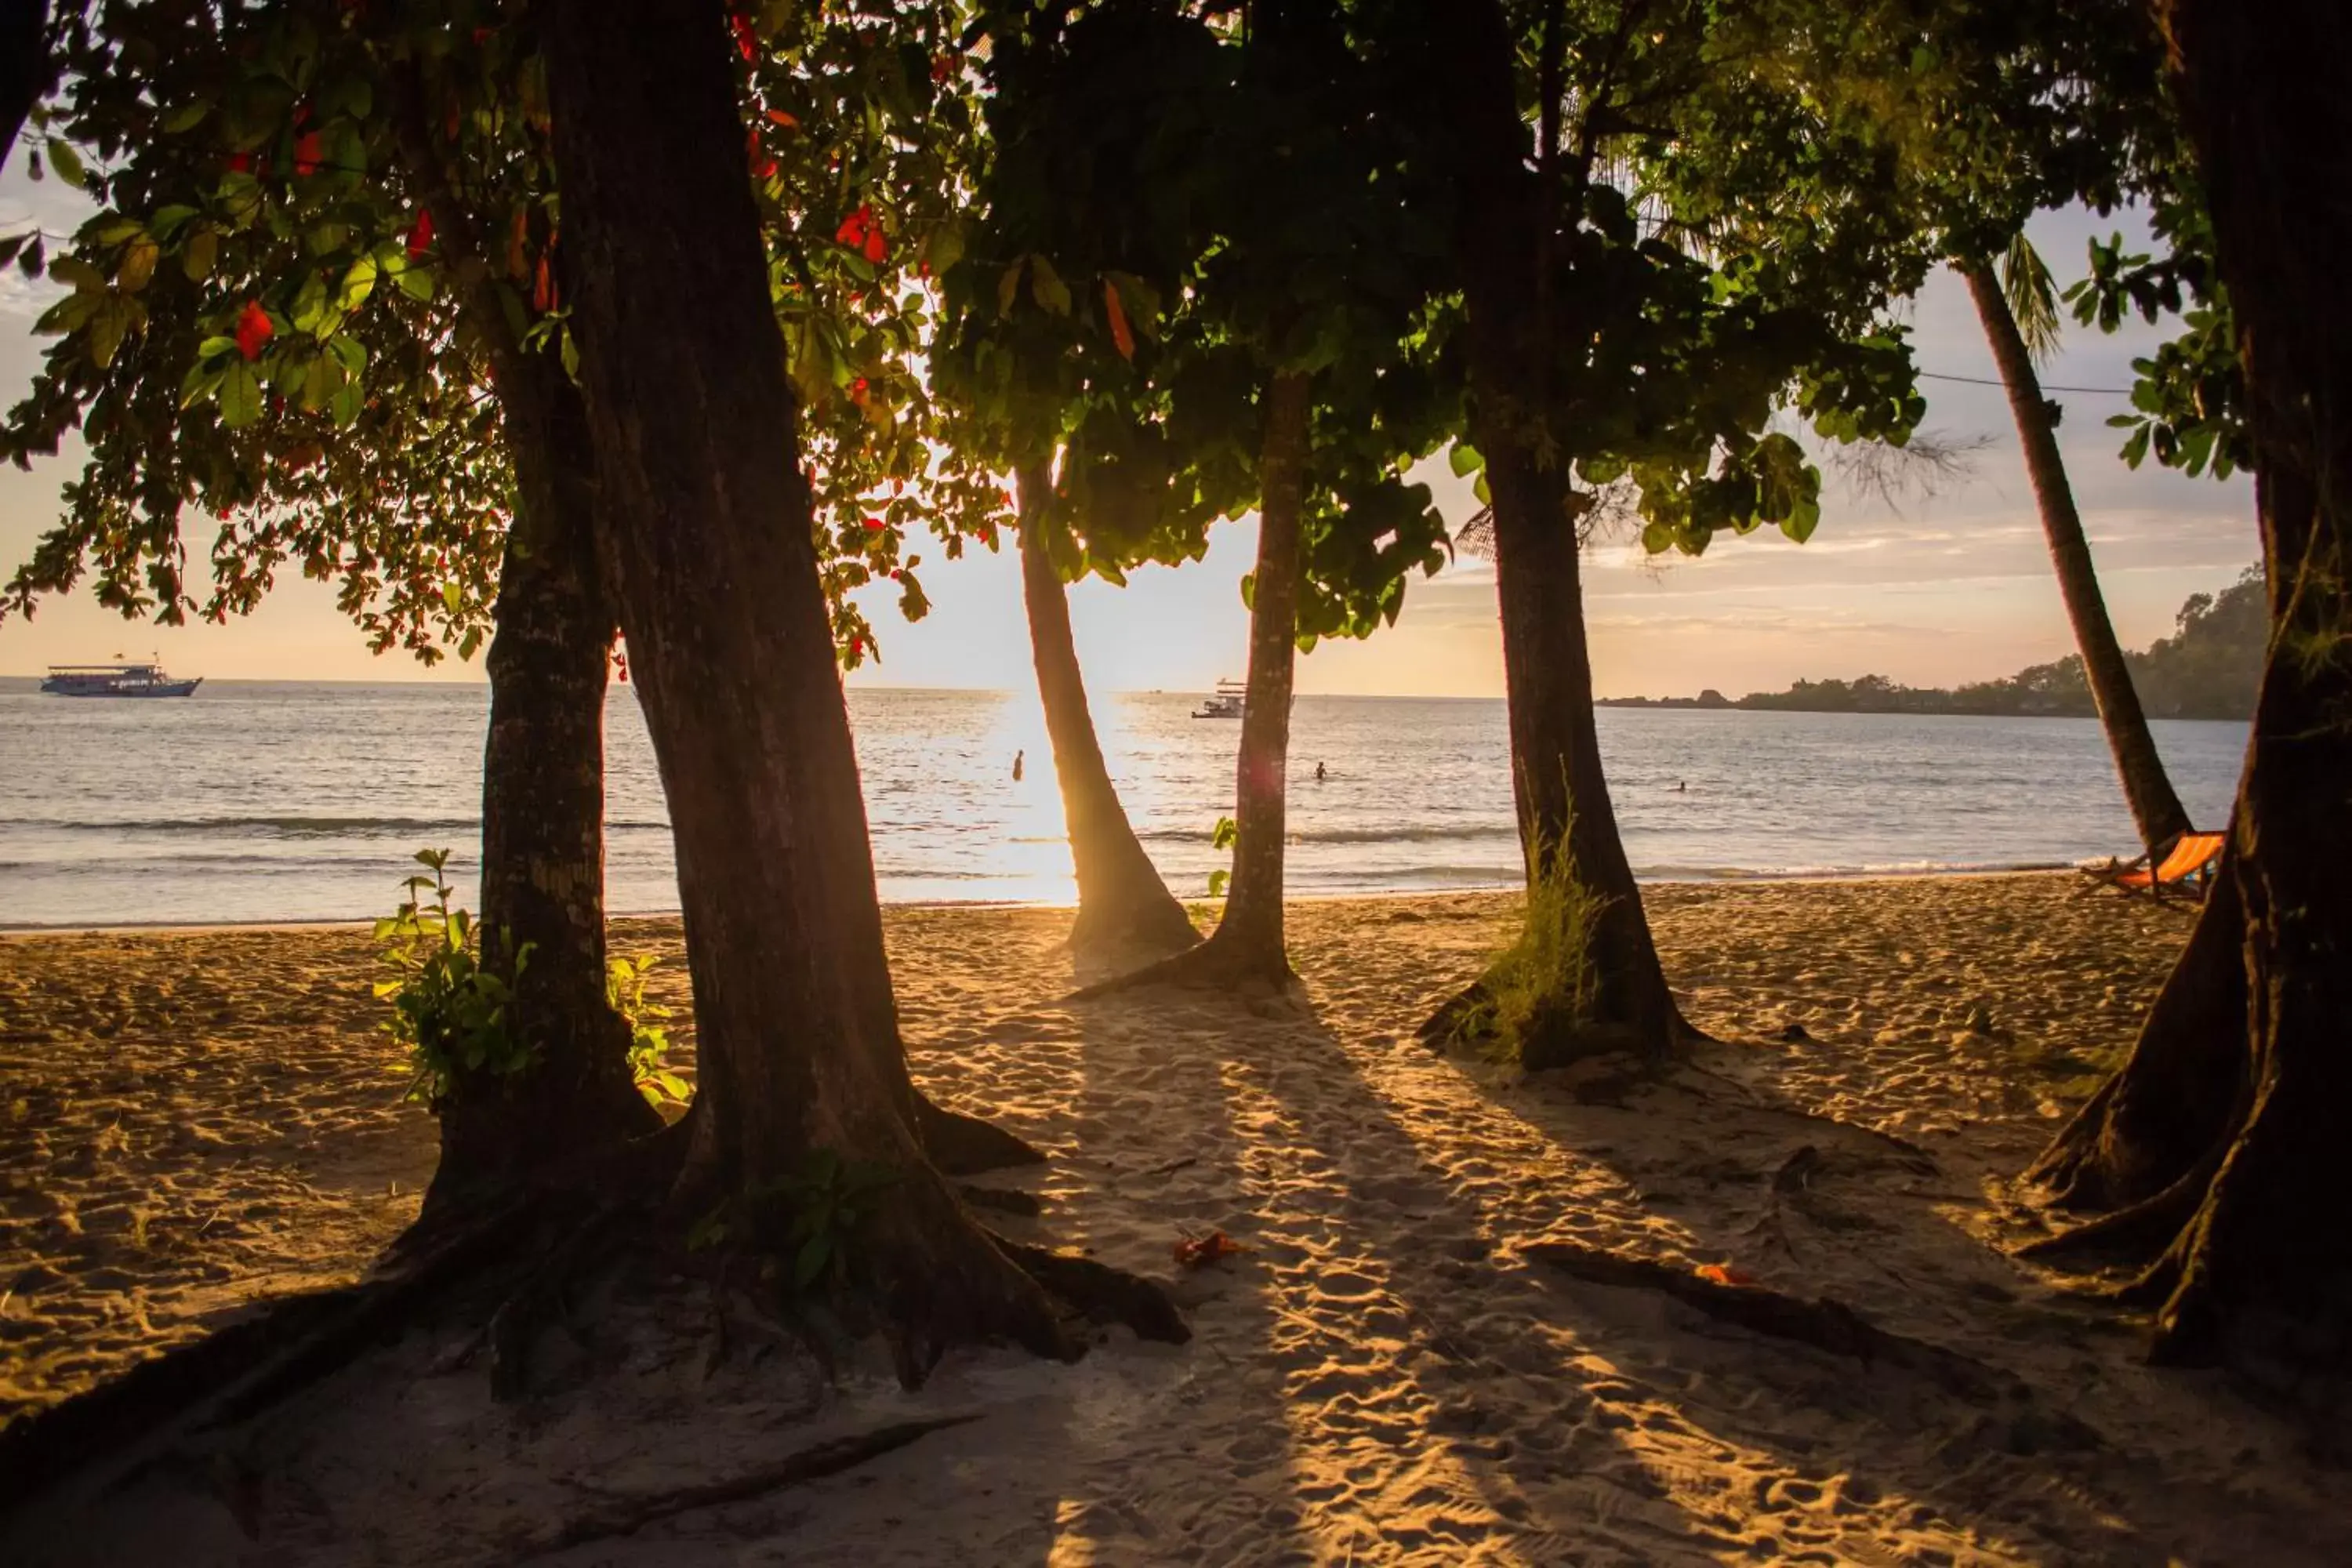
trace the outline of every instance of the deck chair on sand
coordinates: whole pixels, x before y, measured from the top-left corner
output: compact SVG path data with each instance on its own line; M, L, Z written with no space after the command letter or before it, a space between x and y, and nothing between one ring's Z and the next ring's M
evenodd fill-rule
M2210 886L2226 843L2227 834L2189 832L2177 837L2161 859L2151 864L2151 858L2145 854L2127 862L2110 859L2105 865L2084 868L2093 880L2131 892L2145 891L2160 900L2168 889L2200 899Z

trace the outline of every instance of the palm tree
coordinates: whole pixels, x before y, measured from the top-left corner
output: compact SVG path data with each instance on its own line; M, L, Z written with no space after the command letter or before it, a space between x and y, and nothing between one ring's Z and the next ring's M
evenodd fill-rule
M2048 269L2021 232L2011 241L1997 278L1991 262L1980 258L1953 264L1965 278L2005 386L2062 593L2090 689L2142 841L2152 854L2192 826L2164 769L2107 612L2055 437L2059 409L2042 395L2033 363L2055 348L2058 330L2057 299Z

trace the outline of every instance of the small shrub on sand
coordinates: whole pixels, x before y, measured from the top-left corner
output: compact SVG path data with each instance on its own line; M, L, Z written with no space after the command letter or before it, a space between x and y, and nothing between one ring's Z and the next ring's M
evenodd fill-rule
M1591 951L1601 915L1610 900L1580 881L1564 837L1538 852L1537 875L1531 879L1520 933L1515 943L1496 959L1485 978L1484 996L1464 1019L1464 1034L1487 1040L1490 1053L1499 1060L1522 1063L1530 1042L1559 1038L1590 1024L1599 984Z

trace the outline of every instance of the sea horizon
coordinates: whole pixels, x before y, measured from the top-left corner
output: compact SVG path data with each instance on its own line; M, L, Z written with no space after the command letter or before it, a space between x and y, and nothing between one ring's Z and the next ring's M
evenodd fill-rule
M471 906L479 844L479 765L488 689L474 683L234 681L180 700L68 700L0 683L0 929L25 931L341 923L389 912L419 848L448 848L458 899ZM1613 805L1637 877L1647 882L1773 880L1988 873L2057 867L2134 848L2134 834L2095 721L1603 708L1599 715ZM1286 891L1297 898L1506 889L1523 881L1502 699L1308 695L1297 699L1291 753ZM1048 742L1034 693L857 686L849 688L880 899L894 905L1066 907L1076 897ZM1236 723L1190 717L1197 693L1107 693L1095 703L1106 753L1139 837L1179 899L1206 900L1217 817L1231 812ZM606 894L615 917L677 910L669 819L632 686L608 693ZM2156 732L2196 820L2219 822L2234 791L2243 724L2166 721Z

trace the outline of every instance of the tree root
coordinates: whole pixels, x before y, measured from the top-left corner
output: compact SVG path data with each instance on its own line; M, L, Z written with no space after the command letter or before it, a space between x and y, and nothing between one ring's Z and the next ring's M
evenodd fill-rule
M996 1246L1047 1292L1097 1325L1125 1324L1144 1340L1178 1345L1188 1342L1192 1331L1163 1287L1152 1280L1075 1254L1058 1252L990 1234Z
M1064 999L1069 1002L1088 1001L1128 991L1155 986L1197 989L1261 989L1279 994L1296 984L1298 978L1284 952L1266 954L1241 950L1213 934L1200 944L1140 968L1077 988Z
M1842 1302L1828 1299L1807 1300L1754 1285L1727 1283L1701 1277L1682 1265L1639 1258L1572 1242L1535 1240L1519 1245L1520 1254L1594 1284L1659 1291L1709 1316L1765 1336L1796 1342L1870 1365L1890 1365L1919 1376L1942 1390L1980 1405L2030 1401L2031 1392L2021 1382L1958 1352L1879 1328ZM2056 1418L2063 1437L2073 1446L2096 1446L2098 1439L2088 1428L2063 1416Z
M1492 994L1483 975L1442 1003L1415 1030L1415 1038L1433 1049L1442 1049L1491 1037L1492 1031L1475 1028L1472 1021L1492 1004Z
M835 1475L906 1447L930 1433L967 1424L981 1418L976 1412L892 1425L846 1437L836 1437L797 1451L774 1463L738 1476L650 1495L615 1498L554 1528L510 1543L515 1560L552 1553L586 1543L630 1535L646 1526L686 1512L751 1500L776 1490Z
M2063 1268L2069 1262L2147 1261L2160 1254L2196 1213L2229 1145L2225 1140L2165 1188L2151 1196L2055 1234L2023 1244L2013 1250L2014 1257Z
M1015 1189L985 1187L969 1184L958 1184L958 1195L967 1207L1026 1217L1037 1217L1043 1214L1044 1203L1034 1194Z
M931 1163L945 1174L961 1176L1021 1166L1045 1163L1047 1155L1028 1142L986 1121L943 1108L918 1092L916 1109L917 1130Z
M178 1436L234 1426L328 1375L394 1332L430 1300L506 1258L537 1216L534 1205L517 1202L439 1237L377 1277L349 1287L286 1298L239 1321L135 1367L121 1377L11 1426L0 1438L0 1510L19 1504L87 1465L121 1455L137 1468L133 1449L145 1453Z
M610 1226L617 1212L612 1205L599 1205L578 1220L553 1244L490 1316L482 1335L490 1351L490 1388L493 1400L505 1404L521 1400L529 1392L530 1347L552 1313L561 1310L564 1289L594 1247L610 1239Z
M1192 949L1203 940L1179 901L1157 882L1149 892L1122 899L1099 899L1089 904L1083 895L1066 944L1073 953L1151 952L1155 955L1168 955Z

